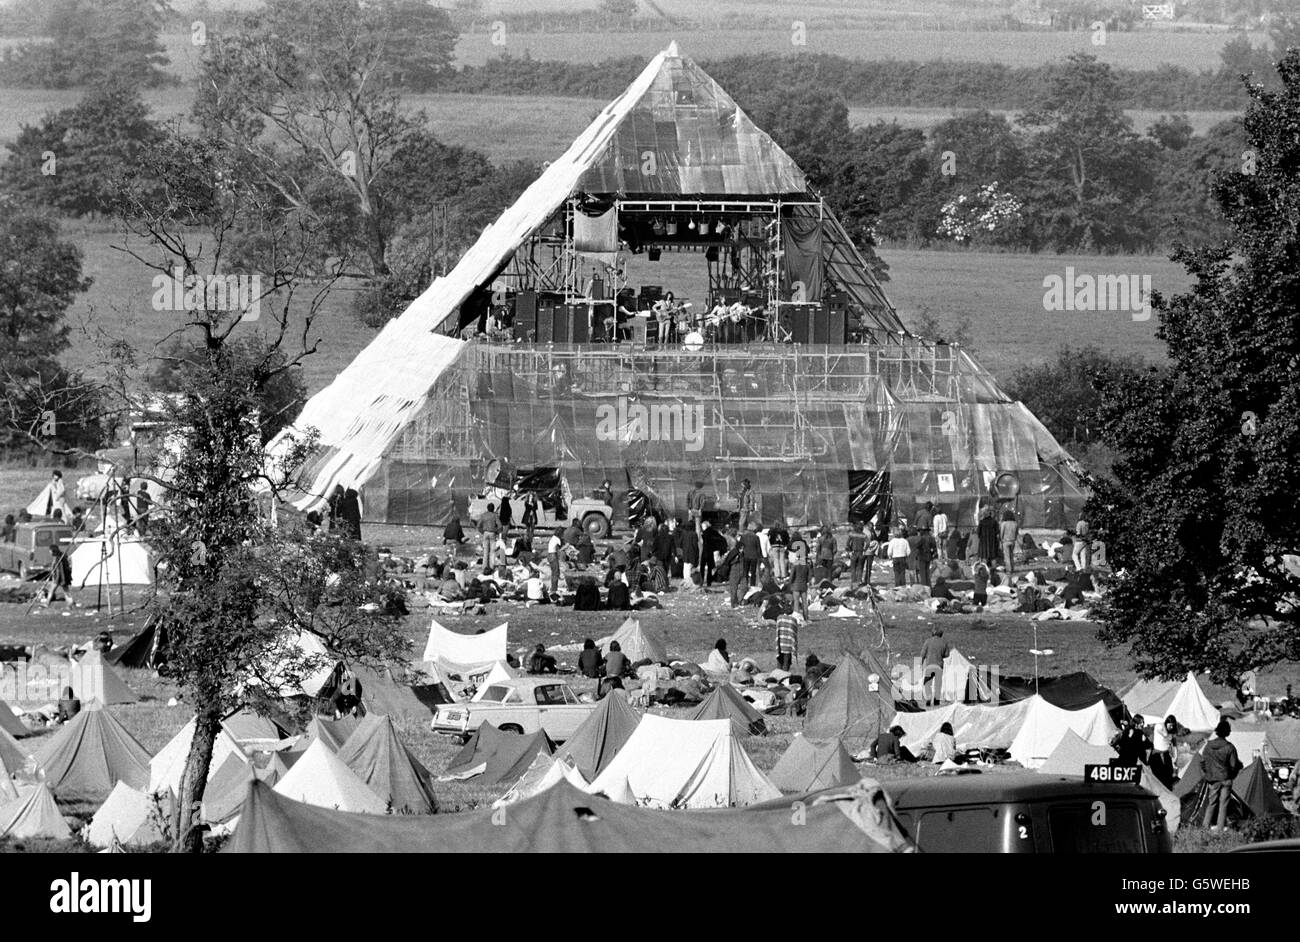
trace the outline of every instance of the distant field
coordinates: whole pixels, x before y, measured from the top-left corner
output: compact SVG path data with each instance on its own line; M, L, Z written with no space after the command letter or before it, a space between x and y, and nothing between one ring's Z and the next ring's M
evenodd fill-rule
M673 30L599 34L595 33L533 34L505 32L503 45L494 45L492 33L464 34L457 45L457 62L479 66L506 53L517 58L529 53L533 58L596 62L615 56L652 56L676 39L683 53L700 60L752 53L794 54L803 52L833 54L861 60L929 61L939 59L1004 63L1014 66L1034 66L1061 59L1075 52L1086 52L1113 66L1132 69L1154 69L1168 63L1196 71L1216 69L1227 34L1141 30L1108 34L1105 45L1093 46L1090 32L949 31L921 30L840 29L832 30L809 28L805 46L792 46L792 31ZM1252 37L1252 42L1263 43L1262 37Z

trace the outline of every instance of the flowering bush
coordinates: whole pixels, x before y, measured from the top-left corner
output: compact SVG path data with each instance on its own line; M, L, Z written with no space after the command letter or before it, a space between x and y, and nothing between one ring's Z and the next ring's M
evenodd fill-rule
M999 190L998 182L994 181L981 187L971 194L964 194L944 204L941 210L941 220L936 232L962 243L972 242L978 235L992 241L1009 236L1021 222L1022 202L1013 195Z

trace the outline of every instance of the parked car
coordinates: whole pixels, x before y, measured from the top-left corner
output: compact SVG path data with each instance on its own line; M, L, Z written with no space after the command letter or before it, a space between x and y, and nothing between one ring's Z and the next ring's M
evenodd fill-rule
M529 734L541 729L555 742L566 741L596 707L595 703L582 703L566 682L552 677L525 677L499 681L489 685L478 700L439 705L435 707L432 723L432 731L467 736L485 721L504 731Z
M65 523L53 521L34 521L16 524L15 542L0 542L0 569L17 573L20 579L25 581L48 574L52 563L51 547L57 543L69 545L73 537L72 528Z
M1135 784L1087 783L1080 778L1026 772L990 773L882 781L901 821L924 853L1171 853L1173 843L1165 822L1166 815L1155 796Z
M525 508L525 494L531 492L537 499L537 530L542 531L565 525L576 518L593 539L606 538L611 532L614 513L613 506L603 500L592 498L571 498L566 478L557 468L541 468L517 471L512 478L492 468L497 476L488 479L494 481L469 502L469 516L474 522L485 512L489 503L498 506L507 498L510 502L512 526L520 528Z

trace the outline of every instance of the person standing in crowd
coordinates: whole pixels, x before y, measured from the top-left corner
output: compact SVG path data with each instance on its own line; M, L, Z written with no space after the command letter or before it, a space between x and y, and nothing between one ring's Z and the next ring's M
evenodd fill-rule
M65 553L61 545L56 542L50 546L51 558L51 569L47 579L46 593L41 605L46 608L57 599L59 591L63 591L67 608L71 609L75 603L71 589L72 585L72 570L69 556Z
M535 492L528 490L523 497L523 508L521 523L526 532L526 536L530 544L533 542L535 529L538 522L538 502Z
M673 530L665 519L658 527L654 534L653 542L650 555L660 561L663 565L666 577L670 574L670 567L674 552Z
M864 582L864 570L870 565L867 561L867 549L869 540L864 523L859 521L851 526L847 543L850 556L850 588L855 589Z
M810 567L807 561L808 557L807 546L797 532L793 537L792 548L798 547L802 549L794 553L794 560L791 571L790 584L795 610L800 613L805 621L809 620L808 595L810 579Z
M682 562L682 576L685 588L695 588L695 572L700 564L700 542L697 534L694 529L679 525L676 531L677 552Z
M999 557L999 530L998 525L994 518L992 506L985 506L981 512L977 527L978 543L978 556L991 572L994 568Z
M1016 544L1019 536L1019 527L1013 510L1009 507L1004 510L999 527L999 533L1005 569L1009 576L1014 573L1014 556Z
M783 524L779 522L768 530L769 554L769 562L772 570L773 578L782 585L788 577L788 555L790 540L790 534Z
M1144 717L1136 715L1130 719L1123 720L1120 730L1110 743L1117 750L1119 764L1131 766L1146 763L1151 744L1146 737Z
M742 482L738 498L738 530L742 533L747 532L750 522L757 522L758 512L757 494L753 489L750 479L746 478Z
M826 578L831 578L838 549L836 541L830 526L824 524L817 543L816 558L816 567L824 571Z
M687 506L693 528L698 536L702 536L702 529L704 507L706 502L706 494L704 488L704 482L697 479L687 496Z
M915 563L917 580L918 584L929 587L931 583L931 566L936 550L934 539L930 530L922 530L916 535L915 554Z
M562 530L562 539L565 544L577 547L582 529L578 520L575 518L570 521L568 526Z
M558 594L559 580L561 566L564 530L562 528L556 527L548 541L547 550L548 559L551 571L550 582L550 591L552 595Z
M798 643L798 628L802 615L795 613L782 613L776 620L776 647L777 665L780 670L790 671L797 655Z
M702 521L701 573L703 590L707 591L714 578L720 556L728 551L727 539L707 521Z
M465 537L462 525L459 516L453 515L444 528L443 539L444 545L451 544L457 546L465 542Z
M757 531L758 527L757 522L750 522L747 529L739 534L738 541L741 547L741 555L746 585L752 587L758 584L758 570L763 555L761 541Z
M912 548L902 529L898 529L888 544L888 552L893 570L895 587L904 587L907 583L907 567Z
M937 558L941 564L947 562L948 556L947 541L948 543L949 519L940 506L934 513L932 518L931 533L935 546Z
M124 476L119 494L119 504L123 528L129 532L134 529L134 513L132 496L130 487L132 479Z
M614 498L611 481L608 479L604 479L601 485L593 491L593 497L612 507Z
M1173 788L1175 781L1175 756L1178 744L1183 734L1175 715L1169 714L1163 722L1155 725L1153 732L1153 740L1149 766L1159 781L1168 788Z
M87 522L84 507L78 506L73 508L72 518L69 522L73 530L74 536L86 531L87 527Z
M943 662L951 652L951 645L943 639L943 629L937 626L932 629L931 636L924 642L921 652L921 660L923 665L922 692L927 705L937 705L940 699Z
M136 497L136 509L137 513L136 526L136 531L142 538L146 536L151 514L152 504L152 498L148 491L147 482L142 481L139 485Z
M1220 720L1215 729L1215 735L1202 749L1203 781L1208 785L1208 796L1202 826L1214 831L1224 830L1227 826L1227 813L1232 793L1232 783L1243 768L1235 746L1227 738L1232 730L1227 720Z
M731 608L739 607L741 600L740 588L744 577L744 568L743 561L744 545L735 533L729 535L730 546L722 560L720 568L726 568L726 576L729 588Z
M929 532L932 528L934 512L932 502L927 501L921 510L917 512L912 528L919 532Z
M972 566L972 573L973 589L972 602L981 608L987 605L987 589L990 576L990 570L983 560L976 560Z
M1072 561L1076 571L1082 571L1090 568L1091 562L1091 540L1089 534L1089 526L1086 520L1080 519L1076 525L1072 547Z
M501 498L498 510L498 515L501 525L501 533L503 538L508 538L513 521L513 513L512 500L520 494L516 488Z
M496 507L494 503L489 503L477 522L477 528L481 538L483 564L484 568L491 568L495 566L495 548L500 529L500 522L496 512Z

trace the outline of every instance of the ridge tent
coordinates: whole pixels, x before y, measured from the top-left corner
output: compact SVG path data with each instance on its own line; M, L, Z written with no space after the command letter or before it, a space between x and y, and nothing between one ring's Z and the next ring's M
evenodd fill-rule
M944 703L989 702L993 701L993 691L978 669L954 646L944 660L941 671L939 700ZM923 677L910 676L908 666L900 664L894 667L892 676L896 698L920 703L925 701Z
M315 740L274 787L277 793L305 803L339 810L384 815L387 809L386 802L373 791L326 746Z
M771 782L783 792L805 793L848 784L858 781L858 772L842 742L837 739L817 742L797 732L769 775Z
M44 774L44 781L55 795L66 801L104 801L119 781L141 790L147 789L150 778L149 754L111 713L93 704L83 710L39 747L35 757L36 768Z
M164 829L172 817L174 796L170 791L160 794L147 794L132 788L123 782L118 782L108 798L91 819L87 833L87 842L98 847L111 847L115 841L123 846L143 846L166 840Z
M734 724L729 720L679 720L646 714L622 749L588 787L593 794L614 786L624 779L638 804L663 808L716 808L748 805L778 797L781 793L753 763L738 741Z
M889 725L898 725L904 729L902 744L915 753L929 744L945 722L952 724L958 748L980 748L984 749L1009 748L1023 725L1024 719L1032 705L1031 698L1004 705L993 705L952 703L936 709L917 712L900 712L895 714Z
M539 751L532 763L515 784L502 796L493 803L493 807L497 808L512 804L534 796L563 781L578 789L585 790L587 783L580 773L558 755L551 756Z
M1283 804L1272 783L1267 767L1262 759L1256 758L1234 779L1232 787L1233 793L1253 816L1259 817L1276 816L1286 816L1290 814Z
M1132 715L1140 715L1149 723L1162 722L1168 715L1174 715L1182 726L1193 732L1211 732L1220 720L1220 712L1204 693L1194 675L1190 670L1183 681L1160 681L1139 679L1120 692L1121 700Z
M394 814L431 814L436 812L437 806L428 771L414 756L398 736L390 717L369 713L337 753L338 758L384 801Z
M180 794L182 780L196 729L196 720L192 717L186 724L149 762L150 770L148 792L154 794L169 790L174 794ZM208 775L209 781L228 756L235 755L247 761L244 750L222 726L218 731L214 741Z
M1026 701L1029 705L1020 729L1009 747L1010 757L1026 768L1036 768L1054 751L1067 730L1073 730L1091 745L1109 745L1117 730L1101 701L1084 710L1074 711L1063 710L1036 696Z
M154 580L154 563L144 540L129 539L119 534L115 536L79 538L69 554L72 571L72 586L78 589L88 589L124 585L152 585Z
M1087 672L1079 671L1052 677L1040 677L1037 682L1031 677L999 676L997 683L997 698L999 703L1017 702L1032 697L1036 693L1049 703L1062 709L1071 710L1083 709L1097 702L1104 702L1108 712L1117 724L1123 717L1125 705L1119 696L1111 689L1102 685Z
M16 773L24 769L32 758L31 750L25 748L5 730L0 727L0 776Z
M875 782L845 793L840 801L821 800L809 804L803 826L791 827L789 806L759 810L719 810L706 814L680 814L623 805L580 790L565 781L510 806L509 827L499 827L499 810L486 809L423 817L365 816L310 807L287 799L259 782L251 786L236 828L224 853L370 853L374 852L441 853L626 853L885 853L915 849L893 816L877 812L884 800Z
M597 640L597 646L603 655L608 655L610 642L618 641L621 650L632 664L647 660L659 664L668 664L668 655L665 641L658 633L643 627L638 617L628 617L613 635Z
M108 665L139 669L146 668L157 669L165 663L166 629L159 627L158 619L149 619L143 628L124 643L114 647L103 656Z
M640 721L640 715L621 697L607 696L598 701L597 706L574 732L556 754L557 759L564 759L572 764L585 781L593 780L612 760L626 743Z
M23 787L16 799L0 806L0 838L46 838L58 840L68 840L72 838L72 833L60 812L53 795L43 782Z
M481 776L476 783L488 786L500 783L513 783L526 771L538 753L554 754L554 747L543 730L527 735L501 731L488 721L478 727L463 747L451 760L440 780L459 779Z
M238 757L230 755L222 764L215 774L211 776L207 784L202 805L202 816L204 821L210 824L224 823L237 816L247 792L248 785L255 780L274 786L281 776L279 769L271 767L259 769L250 763L240 761Z
M506 661L499 661L494 664L486 675L477 682L477 690L471 698L471 702L480 702L490 686L497 682L523 676L523 672L510 667Z
M803 731L807 738L816 740L875 737L894 713L893 686L889 674L868 651L869 662L847 652L819 691L808 702Z
M333 720L318 715L313 717L302 739L297 743L292 751L302 754L312 741L318 739L336 753L358 728L360 722L356 717L346 716Z
M32 735L32 730L28 728L4 701L0 699L0 729L16 739Z
M495 663L507 660L507 646L508 622L480 634L468 635L452 631L444 627L436 620L432 620L422 659L425 663L435 665L441 674L455 674L467 679L486 673Z
M71 666L71 684L75 696L85 703L95 700L104 705L112 705L137 702L139 698L112 668L106 664L103 656L99 651L92 649Z
M738 693L734 687L728 683L721 683L685 718L690 721L704 721L726 719L733 723L738 736L762 735L766 733L766 725L762 715Z
M1276 757L1294 760L1300 760L1300 719L1287 717L1267 721L1261 725Z

